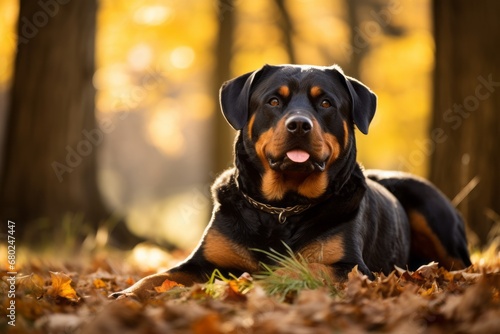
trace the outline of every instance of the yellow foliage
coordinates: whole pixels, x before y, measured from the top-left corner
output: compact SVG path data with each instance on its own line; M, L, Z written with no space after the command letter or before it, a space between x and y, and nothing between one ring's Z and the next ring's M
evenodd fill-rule
M71 286L72 281L70 277L65 274L61 272L50 272L51 280L52 284L50 289L48 290L48 294L53 297L60 297L65 298L72 301L77 301L80 299L77 294L75 290Z
M14 62L13 60L17 42L15 26L19 9L18 1L8 0L0 0L0 35L2 39L0 43L0 86L6 84L12 75Z
M359 159L368 167L410 170L419 174L425 174L429 154L421 152L422 142L427 137L428 121L431 110L431 75L434 63L434 43L430 29L431 22L430 1L389 0L380 7L361 7L357 9L359 21L356 26L349 22L348 3L340 0L286 1L285 5L293 25L292 31L283 31L283 17L276 3L270 0L238 1L231 3L213 1L165 2L154 0L100 0L97 21L96 55L97 67L93 82L97 90L96 105L99 118L102 113L141 112L147 124L145 136L152 145L167 156L177 159L190 143L184 136L184 128L194 121L206 121L213 117L219 103L212 92L214 64L218 56L214 54L220 24L232 13L234 17L232 56L230 64L231 76L241 75L267 64L287 63L291 60L285 44L286 34L290 34L297 62L324 65L339 63L348 70L353 58L351 41L355 34L365 31L370 24L376 28L368 37L359 71L360 77L379 96L379 106L368 137L358 135ZM0 85L7 83L12 73L15 48L15 28L18 12L18 0L0 0L0 35L4 36L0 45ZM385 17L392 26L402 30L403 34L395 36L383 32L388 25L382 21Z
M93 280L93 283L94 287L99 289L100 288L105 288L107 287L106 283L101 279L97 278Z

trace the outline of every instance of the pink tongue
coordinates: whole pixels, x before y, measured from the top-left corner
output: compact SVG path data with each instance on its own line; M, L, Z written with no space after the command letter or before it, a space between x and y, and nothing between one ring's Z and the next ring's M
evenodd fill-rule
M286 153L287 157L294 162L298 163L302 163L308 160L310 156L307 152L300 150L293 150Z

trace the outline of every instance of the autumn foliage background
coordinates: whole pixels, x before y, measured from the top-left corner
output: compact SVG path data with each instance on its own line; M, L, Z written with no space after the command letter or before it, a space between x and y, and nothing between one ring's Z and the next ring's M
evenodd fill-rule
M114 1L101 0L99 4L96 35L96 69L92 82L96 90L96 108L97 126L110 127L104 141L97 146L99 189L107 207L118 215L125 215L128 224L134 233L161 242L170 242L189 248L195 245L211 211L211 201L208 187L219 172L230 165L233 133L220 115L217 92L221 82L267 64L306 63L321 65L341 64L347 74L360 79L378 94L379 106L368 137L358 135L359 159L367 168L399 169L426 175L429 154L420 152L419 146L426 136L429 123L433 54L429 1L383 2L366 8L352 5L343 1L315 1L314 6L302 1L287 1L282 11L277 2L263 0L249 1L190 1L165 4L150 0ZM1 0L0 33L5 37L0 45L1 62L0 81L4 88L4 102L7 109L9 81L12 77L16 40L17 0ZM230 24L231 37L222 36L218 31L220 25ZM68 212L66 224L78 223L78 212ZM52 160L64 164L67 149L63 146L59 155ZM70 182L75 173L61 173L62 182ZM230 61L220 64L222 54L230 53ZM359 11L356 22L351 22L352 11ZM78 141L66 144L76 151ZM293 20L293 25L286 25L286 17ZM417 159L412 159L410 153L418 152Z
M68 333L159 332L169 331L202 333L277 332L289 333L326 332L492 332L500 328L498 242L500 215L493 206L485 213L488 231L479 237L469 228L468 232L474 265L461 272L447 272L432 263L413 273L400 268L387 277L379 275L373 283L353 269L346 284L328 284L294 258L291 266L303 274L294 281L277 282L275 277L213 277L208 284L187 288L166 282L149 302L107 299L108 294L131 285L141 277L172 266L187 256L198 241L211 212L209 186L218 173L230 165L233 134L219 113L217 92L221 82L267 64L302 63L321 65L339 64L347 74L367 84L378 95L378 108L368 136L357 135L358 159L368 168L405 170L427 177L433 149L428 140L435 107L432 100L436 51L431 0L282 1L260 0L211 1L99 0L96 13L95 66L91 85L95 91L95 126L77 133L77 140L65 140L56 155L50 157L46 174L33 174L32 179L55 195L63 185L75 180L86 159L71 172L58 173L51 165L55 162L64 164L67 153L96 128L103 130L102 140L93 146L98 187L107 215L95 220L82 210L67 210L63 199L54 205L62 208L56 218L43 213L28 222L16 221L27 226L26 233L17 236L16 272L17 327L8 327L4 313L9 301L8 294L5 228L1 227L0 259L2 279L0 283L0 331ZM5 135L9 126L9 110L18 41L16 27L19 16L19 1L0 0L0 127ZM479 181L464 172L462 178L443 182L459 184L458 190L447 195L458 204L472 192ZM43 35L63 9L61 0L60 11L40 27L30 43ZM110 233L123 222L137 239ZM36 195L38 188L17 187L36 201L46 201L46 196ZM47 49L56 50L70 42L55 35ZM41 138L28 144L45 143L56 130L44 127ZM39 70L45 67L41 53L33 55L33 66ZM497 79L497 72L486 71L473 74ZM6 153L0 156L1 172L9 163ZM35 85L51 93L50 82ZM0 137L0 144L7 143L7 135ZM456 5L447 1L451 14ZM461 209L468 210L470 204L462 203ZM451 30L448 39L456 42ZM495 139L485 138L487 144Z

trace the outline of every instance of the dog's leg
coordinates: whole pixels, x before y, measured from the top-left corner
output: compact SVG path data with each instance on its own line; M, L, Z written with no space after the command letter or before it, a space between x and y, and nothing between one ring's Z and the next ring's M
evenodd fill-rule
M127 289L110 294L109 297L114 298L122 297L123 296L136 298L140 300L144 300L148 298L153 291L154 293L154 288L162 285L165 280L169 280L186 286L190 286L196 283L204 282L205 278L201 275L193 274L182 270L183 265L190 265L187 262L180 266L173 268L165 272L154 274L143 278Z

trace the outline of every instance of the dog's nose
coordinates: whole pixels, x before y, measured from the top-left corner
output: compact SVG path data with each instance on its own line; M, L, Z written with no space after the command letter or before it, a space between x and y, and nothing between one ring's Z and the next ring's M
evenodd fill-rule
M290 133L300 135L304 135L311 131L312 127L313 129L313 124L311 120L307 117L300 115L296 115L291 117L286 120L285 125L287 129Z

